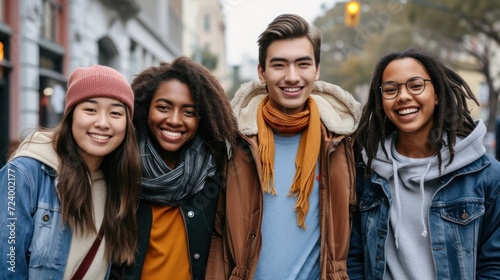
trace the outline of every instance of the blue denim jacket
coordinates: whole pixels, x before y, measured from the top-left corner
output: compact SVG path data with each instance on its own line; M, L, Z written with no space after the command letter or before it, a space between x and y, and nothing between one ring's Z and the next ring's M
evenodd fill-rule
M456 171L442 177L431 200L429 214L429 230L432 246L433 259L436 271L436 279L500 279L500 201L498 197L500 193L500 163L488 155L484 155L474 162ZM389 208L393 203L387 181L374 173L369 180L364 177L364 166L357 166L357 210L353 218L353 224L348 261L348 274L351 279L383 279L386 265L385 246L389 228Z
M63 225L60 210L60 204L54 182L56 173L54 169L34 159L26 157L18 157L9 162L0 171L0 274L2 279L29 279L58 279L62 279L65 271L72 237L72 233L68 226Z

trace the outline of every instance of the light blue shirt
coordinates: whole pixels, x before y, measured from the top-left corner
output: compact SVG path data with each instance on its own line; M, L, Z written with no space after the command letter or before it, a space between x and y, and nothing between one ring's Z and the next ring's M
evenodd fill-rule
M300 228L297 223L297 215L294 209L297 197L290 197L289 192L296 172L295 159L302 134L289 137L274 136L275 145L274 180L277 195L264 194L264 199L262 229L262 247L255 275L255 280L300 279L319 279L320 271L320 264L319 260L320 250L319 200L318 181L314 180L313 190L309 198L309 209L305 219L306 229ZM317 163L315 175L319 174L319 167Z

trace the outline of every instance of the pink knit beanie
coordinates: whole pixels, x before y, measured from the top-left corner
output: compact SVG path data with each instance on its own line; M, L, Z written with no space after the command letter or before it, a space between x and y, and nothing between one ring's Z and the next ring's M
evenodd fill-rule
M106 66L98 65L94 65L89 67L77 67L72 73L69 78L66 100L65 114L79 103L89 98L102 97L112 98L123 102L128 108L131 115L133 115L134 103L134 95L129 83L121 73L114 69Z

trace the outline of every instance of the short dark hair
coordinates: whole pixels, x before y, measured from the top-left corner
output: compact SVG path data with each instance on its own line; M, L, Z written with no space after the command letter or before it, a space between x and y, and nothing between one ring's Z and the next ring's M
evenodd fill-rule
M291 39L305 37L310 41L313 46L315 63L317 68L320 62L321 45L322 39L321 33L317 27L308 23L305 19L298 15L292 14L282 14L277 17L269 24L267 28L259 37L257 42L259 47L259 63L262 69L265 70L265 62L269 45L273 42L278 40Z

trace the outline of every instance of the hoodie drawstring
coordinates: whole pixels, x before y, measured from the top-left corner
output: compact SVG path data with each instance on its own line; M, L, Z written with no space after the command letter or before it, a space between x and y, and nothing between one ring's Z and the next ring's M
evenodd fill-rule
M399 247L399 230L401 222L401 207L400 192L399 177L398 172L397 165L395 160L392 161L394 178L395 190L395 206L397 210L397 221L395 227L395 244L397 250ZM424 184L425 178L431 166L429 162L424 173L420 179L420 184L421 204L420 208L421 220L423 228L421 235L423 237L427 237L428 232L427 231L427 226L426 226L424 213L425 209L425 199Z
M424 180L431 166L431 163L428 163L426 170L420 179L420 183L421 203L421 220L423 228L423 230L421 234L422 237L427 237L427 229L424 217L425 198L424 187Z
M395 244L397 250L399 247L399 228L401 220L401 208L400 201L399 178L397 168L396 160L392 160L394 178L395 188L395 201L397 212L397 220L395 228Z

